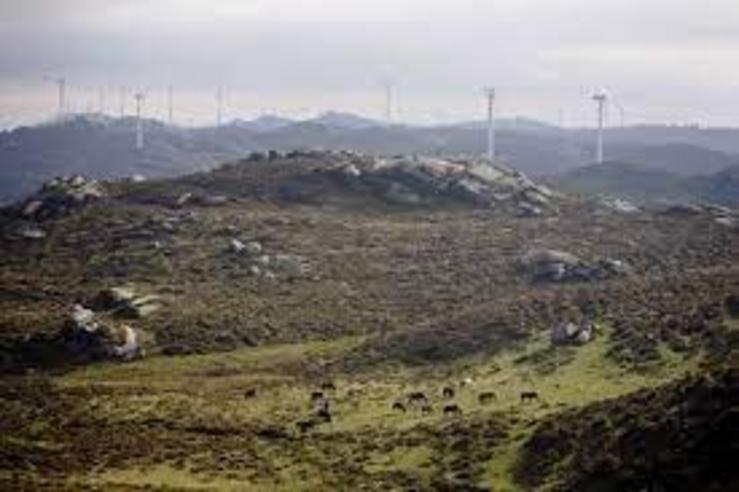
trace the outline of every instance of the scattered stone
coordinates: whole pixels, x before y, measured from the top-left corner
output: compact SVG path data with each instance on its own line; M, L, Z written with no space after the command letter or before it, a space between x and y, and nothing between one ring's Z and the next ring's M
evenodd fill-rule
M242 252L246 249L246 245L238 239L234 238L232 238L229 245L231 251L238 254Z
M182 194L176 199L175 204L180 207L186 205L192 198L193 194L188 192Z
M523 202L518 205L518 216L526 218L536 217L540 216L544 213L542 209L527 202Z
M302 277L308 273L308 268L303 258L296 255L289 255L281 254L273 256L272 264L275 270L280 274L290 278Z
M564 282L571 281L594 281L601 280L611 277L627 275L631 272L630 268L622 261L608 258L595 264L590 264L579 258L569 253L561 251L548 249L539 249L531 251L521 258L520 265L524 272L528 273L534 281Z
M24 239L37 240L44 239L47 235L45 231L38 227L31 225L22 225L17 231L18 236Z
M594 327L591 321L584 319L577 324L571 321L566 321L554 327L551 334L551 340L553 344L562 345L572 344L577 345L584 345L592 340Z
M733 229L735 228L739 225L736 220L730 217L717 217L714 219L715 223L716 223L727 228Z
M69 320L61 330L61 339L66 350L71 359L77 361L108 359L131 360L144 355L139 333L128 325L116 326L109 323L104 323L99 320L95 312L76 303L73 307Z
M18 217L27 220L40 221L59 216L73 209L84 205L92 201L104 197L105 193L101 185L96 180L90 180L78 175L73 177L55 178L45 183L37 193L16 206L16 213Z
M627 200L619 198L604 198L601 200L601 204L610 209L622 213L627 213L627 214L640 212L640 209L635 205Z
M120 286L107 289L100 292L96 298L94 304L98 309L102 309L124 317L137 318L142 318L148 316L160 308L160 298L155 295L141 295L131 286Z
M251 241L245 244L245 251L248 255L252 256L259 255L262 251L262 246L259 242L255 241Z

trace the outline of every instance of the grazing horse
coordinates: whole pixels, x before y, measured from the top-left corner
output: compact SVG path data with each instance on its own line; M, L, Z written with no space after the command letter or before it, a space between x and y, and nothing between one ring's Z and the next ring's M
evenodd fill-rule
M247 399L253 398L256 396L257 392L258 391L254 388L249 388L251 389L247 389L244 393L244 397Z
M336 387L334 383L329 381L328 381L321 384L321 389L327 391L336 391Z
M330 412L330 400L326 399L324 399L316 401L314 407L315 411L320 412L318 411Z
M478 402L483 405L488 404L493 401L497 399L497 395L493 392L483 392L478 395Z
M448 386L443 388L442 393L443 397L449 399L454 398L455 394L455 393L454 389Z
M301 433L305 433L314 428L316 424L316 422L312 420L302 420L304 421L299 421L296 423L296 427L298 428Z
M531 401L538 400L539 396L537 392L533 391L527 391L525 392L521 392L520 395L520 400L523 404L527 401Z
M316 412L316 417L322 420L327 423L332 421L332 415L327 409L324 408L320 409Z
M393 403L392 408L393 410L397 410L404 413L406 412L406 408L404 404L403 406L403 403L397 401Z
M408 398L409 403L413 403L411 404L417 403L426 404L428 401L428 399L424 393L420 392L414 392L409 395Z
M450 404L443 407L443 413L445 416L450 415L461 415L462 411L460 407L456 404Z
M324 393L320 391L314 391L313 393L312 391L310 398L311 402L319 401L324 399Z

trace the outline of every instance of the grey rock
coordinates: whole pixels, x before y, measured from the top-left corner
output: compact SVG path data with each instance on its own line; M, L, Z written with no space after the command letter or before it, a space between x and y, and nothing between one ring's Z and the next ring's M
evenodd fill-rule
M239 253L243 252L246 248L246 246L243 242L238 239L234 238L233 237L230 241L229 246L231 251L238 254Z
M244 249L247 254L251 256L259 255L262 251L263 250L262 246L259 242L255 241L250 241L245 244L245 248Z

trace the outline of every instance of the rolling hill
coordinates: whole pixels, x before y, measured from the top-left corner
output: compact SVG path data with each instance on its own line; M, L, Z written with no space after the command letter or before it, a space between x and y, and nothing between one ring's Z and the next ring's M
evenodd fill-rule
M145 124L145 148L139 152L135 148L135 122L130 118L121 120L97 115L79 115L62 121L34 127L25 127L0 133L0 200L7 200L32 191L51 177L81 173L98 178L129 177L135 174L150 178L175 176L212 168L219 163L242 158L254 151L308 149L346 149L381 155L408 154L455 156L478 156L485 151L485 133L479 123L431 127L396 125L388 126L373 120L350 114L330 112L310 120L295 121L269 116L249 121L238 120L218 128L180 128L148 119ZM643 130L649 137L640 137L639 129L613 129L608 132L607 156L611 160L632 163L649 170L664 171L681 176L710 175L739 163L728 144L711 147L714 141L725 142L730 131L701 131L700 135L719 135L714 139L684 138L682 142L673 135L677 130L654 134L653 129ZM566 130L524 118L499 121L498 147L501 161L530 175L558 175L592 163L592 135L576 130Z
M727 218L709 207L682 214L641 211L624 213L594 201L542 188L521 174L474 161L405 157L393 159L348 152L264 153L188 176L143 182L96 182L81 178L50 182L41 191L0 211L0 451L0 488L76 490L511 490L734 490L739 483L734 464L739 386L739 234L734 211Z

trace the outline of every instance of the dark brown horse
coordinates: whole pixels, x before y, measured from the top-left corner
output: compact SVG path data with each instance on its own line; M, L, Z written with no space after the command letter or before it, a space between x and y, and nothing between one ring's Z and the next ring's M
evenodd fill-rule
M493 392L483 392L478 395L478 402L483 405L489 404L491 402L495 400L497 400L497 395Z
M456 404L452 404L444 406L443 410L443 414L446 416L457 415L461 415L462 411L460 407Z
M528 391L524 392L520 392L520 401L523 403L530 401L538 400L539 396L537 392L533 391Z

